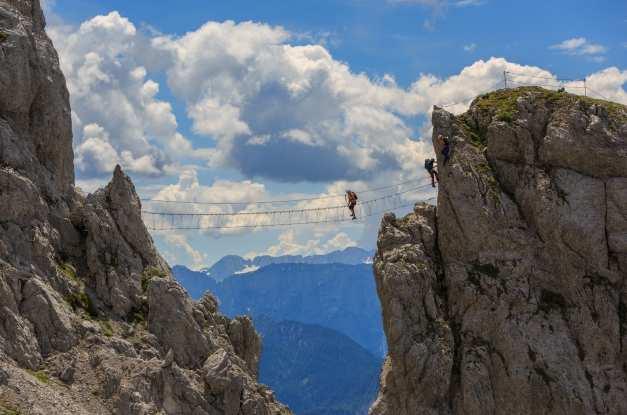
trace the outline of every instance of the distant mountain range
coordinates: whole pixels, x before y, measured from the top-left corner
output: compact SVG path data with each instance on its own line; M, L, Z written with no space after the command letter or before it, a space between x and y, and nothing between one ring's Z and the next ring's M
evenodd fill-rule
M219 298L219 292L220 283L207 275L207 274L201 271L194 271L184 266L178 265L172 266L172 272L175 277L187 291L192 298L197 300L201 298L205 291L210 291Z
M382 361L346 336L334 330L315 325L309 325L291 321L278 322L261 317L254 320L255 326L263 338L263 346L260 365L260 382L271 386L280 400L288 404L294 413L300 415L362 415L367 413L369 405L375 400L378 387L378 376Z
M298 255L287 255L274 257L266 255L248 259L234 255L229 255L222 258L209 268L205 268L200 271L210 276L217 281L221 281L230 276L254 271L262 267L273 264L297 263L312 264L327 264L338 263L352 265L367 263L372 263L373 252L356 247L350 247L343 250L335 251L327 254L306 256Z
M226 279L215 289L220 301L220 310L228 316L247 314L253 317L266 316L278 321L289 320L309 324L315 324L336 330L346 335L377 356L383 356L385 352L385 341L382 325L380 307L372 272L372 266L367 264L356 265L334 264L273 264L242 276L234 276Z
M364 415L376 394L380 366L386 350L379 302L376 291L371 262L372 253L358 248L350 248L325 255L307 256L259 257L249 260L236 256L224 257L208 270L193 271L183 266L174 266L172 272L193 298L200 298L207 289L219 299L221 312L229 316L245 314L252 316L256 328L264 338L260 366L260 381L271 386L281 400L289 405L297 415Z
M267 316L277 321L288 320L309 324L315 324L336 330L346 335L377 356L384 356L386 350L379 302L372 273L372 266L368 264L353 265L339 264L272 264L242 275L234 275L221 282L217 282L202 272L193 271L181 266L173 266L173 273L192 297L198 299L207 289L215 294L220 302L220 310L229 317L246 314L254 317Z

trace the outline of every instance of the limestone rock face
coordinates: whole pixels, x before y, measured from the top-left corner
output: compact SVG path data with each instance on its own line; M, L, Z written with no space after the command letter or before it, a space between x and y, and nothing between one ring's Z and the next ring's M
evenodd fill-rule
M203 332L202 326L194 317L194 303L187 295L183 288L175 281L160 279L151 283L148 291L149 305L149 329L160 341L165 347L172 350L174 354L174 360L181 366L191 368L200 368L208 356L210 350L208 341Z
M456 117L437 107L433 113L434 139L439 133L451 138L453 152L447 166L439 157L440 183L437 208L421 205L403 220L387 215L382 222L374 267L390 352L382 374L380 393L370 412L377 415L432 414L627 414L627 259L627 109L621 105L536 88L496 91L475 100L467 113Z
M415 213L399 220L390 213L383 218L378 243L378 255L374 264L378 292L380 296L384 315L384 326L389 346L388 355L382 371L382 390L372 412L376 414L408 413L415 414L436 414L438 408L446 408L450 382L448 376L442 376L451 372L453 364L453 349L454 343L452 331L447 323L446 304L441 284L442 276L436 239L435 208L429 205L416 205Z
M0 123L0 150L3 166L15 169L31 179L47 197L68 194L74 183L74 176L70 108L65 80L61 72L56 51L44 30L44 18L38 0L3 0L0 4L0 29L2 34L0 42L0 112L2 116Z
M217 301L209 294L196 304L172 278L167 264L158 253L141 219L141 202L129 177L117 166L110 184L87 197L74 188L71 124L68 94L55 51L44 30L45 22L38 0L0 0L0 413L49 414L108 414L281 415L290 413L265 386L256 383L261 341L248 318L229 319L218 313Z

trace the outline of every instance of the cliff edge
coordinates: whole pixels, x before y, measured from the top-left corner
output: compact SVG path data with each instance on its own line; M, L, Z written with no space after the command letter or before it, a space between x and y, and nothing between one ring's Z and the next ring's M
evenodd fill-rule
M434 138L441 134L451 138L453 156L445 166L439 154L440 180L437 207L420 204L403 219L387 214L381 224L374 267L389 350L381 377L380 395L369 411L371 415L458 414L627 414L627 150L627 108L623 105L532 87L498 91L478 97L465 114L455 116L437 107L433 114Z
M209 294L195 303L173 279L168 266L158 253L141 219L141 204L131 180L118 165L108 186L85 196L74 187L71 115L67 89L54 47L46 35L44 17L38 0L0 0L0 414L106 414L283 415L291 412L275 400L272 391L256 382L261 342L249 318L228 319L218 312L216 300Z

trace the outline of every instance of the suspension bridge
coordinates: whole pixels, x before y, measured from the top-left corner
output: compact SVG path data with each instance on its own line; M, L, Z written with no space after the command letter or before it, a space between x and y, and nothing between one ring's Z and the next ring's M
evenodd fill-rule
M282 200L235 202L182 201L157 199L142 199L142 217L148 229L156 231L181 230L262 228L314 224L353 222L344 199L344 193L312 197ZM378 188L357 190L359 198L355 211L359 223L365 218L413 206L416 201L434 202L435 198L426 194L432 183L425 183L425 179L415 179Z

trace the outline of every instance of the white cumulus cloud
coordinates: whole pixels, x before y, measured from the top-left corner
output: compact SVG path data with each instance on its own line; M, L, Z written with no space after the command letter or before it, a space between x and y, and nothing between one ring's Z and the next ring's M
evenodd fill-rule
M483 0L457 0L459 1L455 1L454 6L458 7L479 6L484 4L487 2Z
M191 144L177 131L178 125L170 104L157 98L160 86L157 82L148 78L145 66L152 49L148 41L136 28L134 24L117 12L112 12L107 15L97 16L84 22L78 27L52 25L48 30L59 53L62 69L66 77L71 100L77 167L82 177L93 177L111 174L111 163L121 163L126 170L138 174L152 176L161 176L177 156L192 152ZM95 125L98 129L97 138L90 134ZM102 154L97 154L98 149L103 150Z
M627 105L627 93L624 88L625 83L627 83L627 70L621 70L615 67L611 67L591 74L586 79L586 83L591 92L591 96L614 101Z
M338 250L341 250L358 244L353 240L344 232L339 232L325 240L319 238L300 240L295 229L289 229L279 235L277 243L268 247L263 253L248 253L246 257L253 257L263 255L277 256L286 255L310 255L323 254Z
M575 38L567 39L557 44L550 46L551 49L558 50L570 55L581 55L588 56L598 61L604 60L603 54L607 51L607 47L597 43L590 42L584 37L577 37Z
M419 156L427 151L415 138L403 117L413 115L415 97L397 86L390 76L378 82L364 75L353 73L347 65L334 59L324 47L319 45L289 45L290 35L283 28L250 22L238 23L228 21L222 23L210 22L180 38L162 37L153 40L153 46L171 54L172 63L167 70L169 85L177 97L186 102L195 132L217 142L214 163L236 167L246 175L293 181L303 180L324 181L348 177L370 176L376 171L406 168L408 150Z
M207 256L193 247L184 234L176 233L169 233L164 236L164 241L169 247L168 251L169 255L168 259L170 263L187 263L193 269L199 269L207 265ZM184 259L184 254L190 259L188 260ZM173 253L180 251L181 254Z

